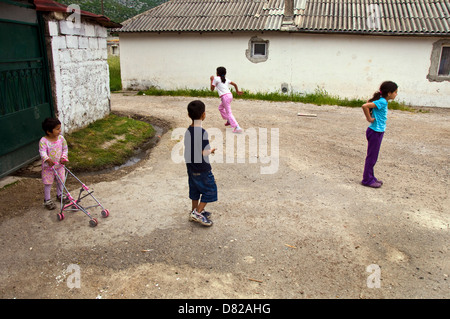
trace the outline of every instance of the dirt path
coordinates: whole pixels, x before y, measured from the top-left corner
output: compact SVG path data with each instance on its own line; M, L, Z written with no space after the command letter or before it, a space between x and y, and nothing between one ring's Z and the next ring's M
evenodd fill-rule
M206 130L217 133L211 143L221 151L212 165L219 192L219 201L208 206L213 214L214 227L206 228L188 221L190 205L185 164L174 161L180 137L171 135L190 124L186 110L187 103L193 98L136 96L112 94L112 110L158 118L172 126L147 158L133 167L107 174L86 177L97 197L110 211L110 217L102 219L98 211L92 212L100 219L96 228L88 227L88 218L80 212L68 213L65 220L57 222L55 212L47 212L41 205L41 185L38 179L26 179L0 192L2 213L0 217L0 298L324 298L448 298L450 269L449 246L450 205L449 200L450 110L433 111L426 114L390 111L387 129L375 170L377 177L385 181L381 189L371 189L360 185L366 148L365 131L367 125L361 110L341 107L235 100L232 105L235 116L245 130L254 129L259 139L268 128L268 156L251 149L241 156L225 147L230 141L217 108L218 99L203 99L207 106ZM279 163L269 156L276 140L276 129L279 131ZM297 112L314 113L318 117L299 117ZM271 166L272 174L261 174L261 169Z

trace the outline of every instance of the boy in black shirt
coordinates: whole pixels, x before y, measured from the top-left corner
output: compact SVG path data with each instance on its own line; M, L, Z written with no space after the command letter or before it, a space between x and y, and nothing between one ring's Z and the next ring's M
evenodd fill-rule
M192 201L192 210L190 214L190 220L198 222L205 226L210 226L213 224L210 218L210 213L204 210L207 203L217 201L217 188L214 177L211 171L211 166L209 162L209 155L215 152L215 148L210 148L207 130L202 129L202 121L206 118L205 105L202 101L196 100L189 103L187 108L189 117L192 119L192 123L187 130L184 137L185 151L184 155L187 168L189 187L189 197Z

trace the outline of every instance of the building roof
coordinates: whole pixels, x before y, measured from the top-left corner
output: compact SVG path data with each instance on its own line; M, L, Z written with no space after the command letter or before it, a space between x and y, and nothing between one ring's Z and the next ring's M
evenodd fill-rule
M123 22L119 32L174 32L267 31L311 32L320 33L345 33L395 35L429 35L450 36L450 0L293 0L293 16L289 18L289 11L285 15L285 3L290 0L171 0Z
M31 0L34 4L37 11L53 12L68 12L68 6L51 0ZM118 23L114 22L107 17L102 15L98 15L84 10L80 10L80 15L84 17L95 21L103 26L107 28L120 28L122 25Z

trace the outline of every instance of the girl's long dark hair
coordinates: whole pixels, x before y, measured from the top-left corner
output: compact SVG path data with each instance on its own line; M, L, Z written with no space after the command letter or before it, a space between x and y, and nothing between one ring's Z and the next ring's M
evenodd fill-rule
M386 81L382 83L379 89L379 91L375 92L373 96L369 101L370 102L376 101L377 100L381 98L381 97L386 98L388 94L394 92L398 89L398 85L394 82L390 81Z
M226 73L226 68L224 67L218 67L216 70L218 76L222 77L221 78L222 83L225 83L226 81L225 77Z

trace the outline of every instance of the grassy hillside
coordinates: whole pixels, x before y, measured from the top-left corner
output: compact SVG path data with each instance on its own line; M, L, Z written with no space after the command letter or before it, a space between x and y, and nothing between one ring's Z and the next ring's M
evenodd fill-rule
M102 0L57 0L58 2L66 5L75 4L79 5L81 10L88 11L99 15L103 14L113 21L120 23L136 15L168 1L169 0L103 0L103 13L102 12Z

